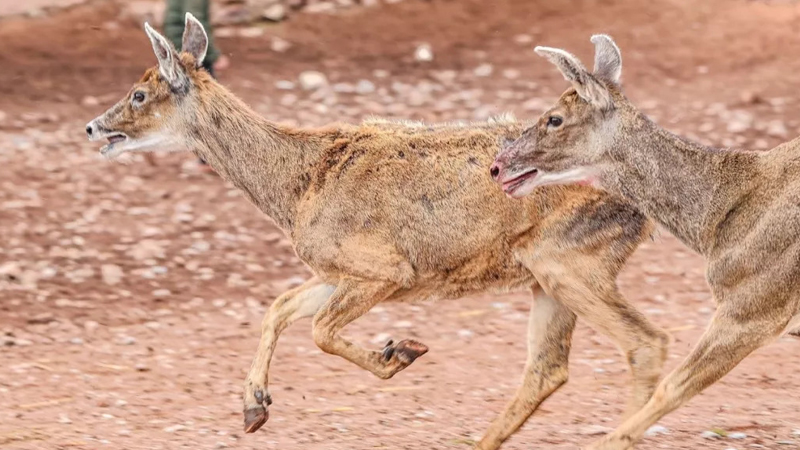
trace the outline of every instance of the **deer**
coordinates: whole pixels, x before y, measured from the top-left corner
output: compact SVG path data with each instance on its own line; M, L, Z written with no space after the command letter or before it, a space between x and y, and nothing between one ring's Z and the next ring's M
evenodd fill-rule
M752 352L787 334L800 334L800 170L800 139L784 143L766 152L715 149L676 135L655 124L625 97L621 88L622 56L617 44L608 35L594 35L591 40L595 47L594 71L589 72L577 57L561 49L538 47L534 51L555 65L571 85L556 103L516 140L505 145L489 171L510 197L521 198L555 185L588 184L623 197L706 259L707 278L717 309L699 341L683 362L662 380L647 404L612 432L587 448L594 450L622 450L632 448L650 426L723 377Z
M477 445L482 450L495 450L529 418L543 401L566 382L573 329L579 316L611 339L625 356L633 379L628 410L634 411L648 400L660 377L670 337L625 300L617 287L617 276L635 249L654 232L654 223L627 202L590 187L552 187L522 201L509 199L495 185L488 170L503 140L520 137L525 125L507 116L476 124L428 124L374 119L358 124L336 123L316 128L297 128L267 121L201 69L209 40L204 29L191 14L187 14L181 53L148 24L143 25L158 60L116 105L85 125L90 141L108 141L99 150L109 160L127 152L150 151L166 145L194 151L291 239L295 253L314 275L303 284L278 296L269 306L261 325L261 336L243 388L244 431L251 434L267 423L272 397L268 390L269 369L280 333L299 319L312 318L312 340L323 352L338 356L382 379L390 379L428 351L428 346L414 339L391 340L381 349L367 349L341 336L342 329L380 303L463 298L468 295L526 289L533 294L527 333L527 360L520 388Z

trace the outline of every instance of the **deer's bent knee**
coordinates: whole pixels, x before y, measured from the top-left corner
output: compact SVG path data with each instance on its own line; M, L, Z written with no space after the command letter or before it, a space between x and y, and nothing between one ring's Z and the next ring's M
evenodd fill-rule
M334 331L330 327L323 323L315 322L312 329L312 336L315 343L321 350L327 353L333 353Z

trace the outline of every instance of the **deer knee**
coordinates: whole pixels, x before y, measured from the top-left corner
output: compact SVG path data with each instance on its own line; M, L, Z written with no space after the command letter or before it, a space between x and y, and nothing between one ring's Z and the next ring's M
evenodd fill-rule
M335 334L335 332L332 328L322 321L315 321L312 330L312 336L315 343L323 352L331 354L333 353L333 345Z

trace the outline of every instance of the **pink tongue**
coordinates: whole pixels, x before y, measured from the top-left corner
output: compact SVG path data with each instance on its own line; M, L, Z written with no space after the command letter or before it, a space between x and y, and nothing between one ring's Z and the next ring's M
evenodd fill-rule
M114 143L120 142L124 140L125 138L122 136L117 135L108 138L108 141L113 144Z

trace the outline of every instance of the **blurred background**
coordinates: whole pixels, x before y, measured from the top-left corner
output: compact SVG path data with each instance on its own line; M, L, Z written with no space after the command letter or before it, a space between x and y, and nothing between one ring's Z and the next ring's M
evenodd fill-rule
M390 381L382 381L336 357L324 355L312 344L309 321L302 321L282 334L270 373L273 404L269 423L254 436L241 433L241 386L258 342L261 317L274 296L308 277L286 238L233 188L201 167L189 153L107 162L98 157L98 145L86 142L83 125L120 99L155 59L141 25L146 20L163 29L165 1L61 0L0 1L0 448L19 449L380 449L470 449L515 390L524 364L528 295L521 293L416 305L381 305L346 330L356 341L379 348L392 335L420 339L432 348L428 355ZM800 5L793 1L698 0L309 0L211 1L209 19L222 62L214 68L219 80L270 120L312 127L337 120L357 122L371 115L432 121L481 120L506 111L533 120L567 87L560 74L531 50L538 44L565 48L592 64L591 33L609 32L622 48L625 92L656 121L671 130L718 146L766 149L800 134ZM698 449L800 448L799 379L798 340L786 338L750 357L729 376L662 421L638 448ZM625 362L610 342L581 323L574 339L570 383L555 394L503 448L578 448L617 425L630 384ZM620 281L625 296L675 337L667 367L671 368L688 353L714 310L700 259L664 231L638 251Z

